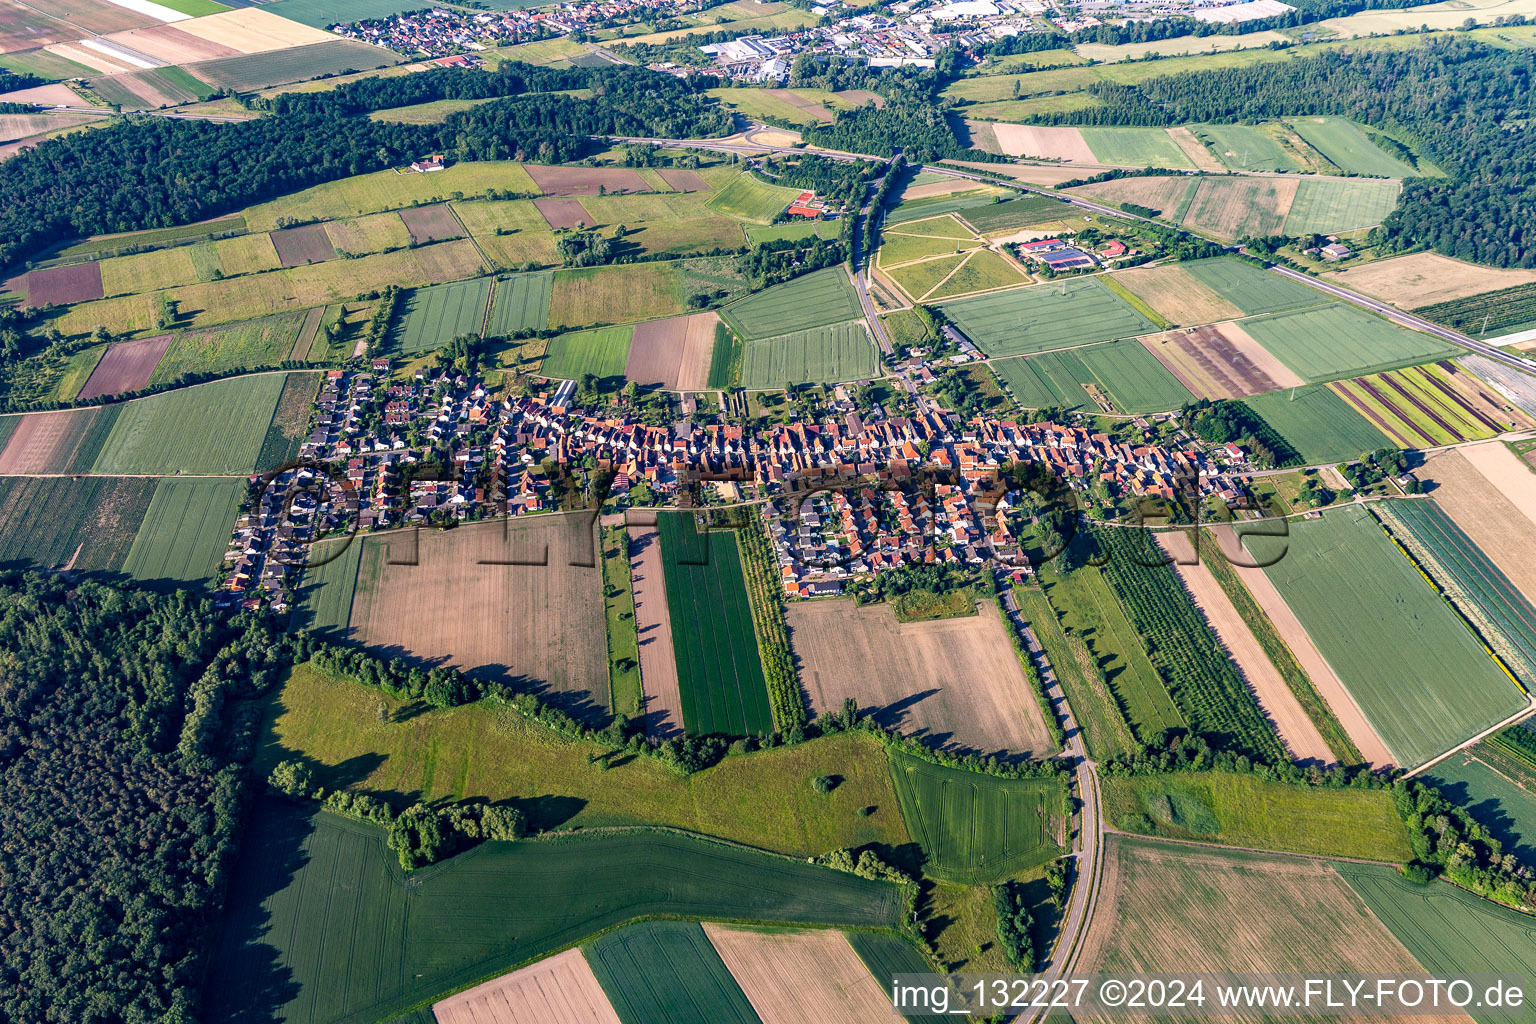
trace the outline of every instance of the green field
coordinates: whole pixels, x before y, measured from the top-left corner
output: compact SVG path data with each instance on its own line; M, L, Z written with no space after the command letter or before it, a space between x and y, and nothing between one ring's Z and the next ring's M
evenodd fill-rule
M1307 286L1234 259L1215 258L1182 263L1181 267L1249 316L1316 305L1329 301L1328 296Z
M487 336L492 337L507 337L522 331L538 331L546 328L553 278L551 273L533 273L508 276L497 280L488 323Z
M929 294L929 301L937 301L944 298L997 289L1013 285L1027 284L1029 280L1016 263L1006 257L988 249L973 251L963 262L958 269Z
M723 215L761 225L767 225L799 195L799 190L772 185L759 179L749 172L744 172L709 199L707 206Z
M343 637L349 625L361 554L365 544L362 538L320 541L310 553L295 607L293 625L294 629L305 628L319 635L330 633L339 639Z
M1312 385L1300 388L1274 392L1242 399L1243 403L1256 413L1300 455L1305 464L1312 465L1357 459L1364 453L1393 445L1390 439L1326 386Z
M1333 304L1244 320L1243 329L1298 375L1312 383L1377 372L1417 362L1449 357L1461 350L1428 334L1409 330L1350 305Z
M973 239L974 233L967 226L963 225L951 215L930 216L920 220L910 220L891 225L889 229L892 233L954 239Z
M1093 276L1019 288L946 303L941 307L944 313L989 356L1005 356L1041 352L1138 335L1154 331L1156 326Z
M311 414L319 387L320 374L313 372L297 372L288 374L263 442L256 466L256 472L271 472L291 464L297 457L302 443L310 428Z
M600 378L622 377L634 328L631 324L566 334L550 340L540 372L543 376L561 379L576 380L588 373Z
M780 337L751 341L745 345L740 385L747 388L778 389L786 384L835 383L874 378L879 372L879 355L861 320L847 323L815 328Z
M1195 169L1195 165L1163 128L1109 127L1083 126L1079 131L1098 162L1107 164L1175 169Z
M1300 154L1281 144L1273 131L1266 131L1264 127L1238 124L1201 124L1194 129L1196 135L1202 138L1221 161L1234 170L1245 171L1302 171L1315 169L1315 161L1306 159L1309 154Z
M1417 777L1438 788L1446 798L1468 810L1477 821L1486 827L1507 853L1513 854L1524 864L1536 864L1536 791L1523 787L1482 759L1485 755L1495 764L1503 764L1498 750L1487 753L1487 748L1481 744L1460 752Z
M1536 322L1536 284L1525 284L1415 308L1413 312L1437 322L1480 338L1523 330Z
M137 580L151 584L202 585L211 582L229 545L237 510L247 488L243 479L186 479L164 478L155 487L154 495L122 570Z
M1400 862L1411 859L1407 831L1396 811L1391 793L1385 790L1333 789L1267 781L1255 775L1211 771L1134 777L1108 777L1102 780L1103 811L1106 822L1125 831L1277 851Z
M1063 852L1058 841L1065 826L1066 783L1057 779L1007 779L942 766L898 751L891 751L891 769L906 826L927 857L925 873L950 881L979 884L996 881L1056 858Z
M273 1018L329 1024L346 1020L381 1020L638 917L658 916L895 927L902 912L897 888L796 861L678 835L642 830L511 843L487 843L444 863L403 876L379 828L268 798L258 805L229 887L224 934L211 964L204 1019L218 1022Z
M0 477L0 566L8 568L57 568L71 563L80 572L121 570L156 487L155 480L135 478ZM233 523L233 516L225 525L226 532Z
M176 336L155 368L148 384L155 385L170 382L187 373L225 373L236 370L274 367L288 359L304 324L308 312L293 312L208 330L181 333Z
M728 305L721 314L747 340L778 336L815 327L847 322L864 314L858 297L843 266L835 266L811 273L746 297Z
M759 1018L702 928L697 922L653 921L624 928L601 937L583 948L588 963L623 1024L759 1024Z
M1261 563L1284 553L1264 570L1373 727L1403 768L1417 766L1525 707L1522 694L1443 599L1363 508L1347 508L1325 513L1320 520L1290 523L1288 537L1248 539Z
M1016 401L1025 409L1059 408L1066 411L1081 407L1089 400L1078 374L1085 379L1091 378L1071 350L1030 356L1020 356L992 361L991 367L1011 390Z
M1063 218L1071 212L1071 207L1062 201L1047 196L1030 195L1022 198L976 206L966 209L963 215L965 220L983 234L1001 234L1036 224Z
M668 607L671 620L685 727L695 733L765 734L774 728L744 580L743 571L734 534L726 530L696 534L690 512L660 514L659 523Z
M271 51L208 60L189 65L198 77L221 89L233 92L248 92L282 84L298 82L360 70L370 70L399 63L402 59L389 50L356 40L340 39L299 45Z
M492 282L490 278L473 279L411 290L402 298L393 331L394 343L402 354L410 356L440 348L459 335L480 336Z
M984 186L974 190L902 201L884 214L884 225L891 226L916 220L930 218L949 213L960 213L979 207L993 205L995 197L1009 195L1004 190L991 186Z
M963 254L919 261L883 272L916 302L922 299L960 266L967 256Z
M1304 177L1298 183L1296 195L1286 218L1283 233L1292 236L1300 236L1316 232L1326 234L1348 231L1379 225L1397 204L1401 189L1400 182L1368 179L1339 180Z
M1496 905L1443 881L1433 881L1427 886L1417 885L1400 876L1395 870L1380 866L1340 863L1333 865L1371 911L1434 978L1458 974L1519 975L1536 979L1536 919ZM1491 1011L1473 1006L1467 1010L1478 1024L1496 1024L1516 1019L1507 1012Z
M1118 413L1141 414L1175 409L1190 401L1193 397L1163 365L1136 340L1126 340L994 361L991 365L1024 408L1098 409L1082 386L1094 383L1109 397Z
M818 220L814 221L798 220L794 222L765 226L750 226L745 229L748 239L754 244L760 244L767 241L790 240L800 241L815 237L826 239L837 237L843 224L836 220Z
M386 18L391 15L417 9L411 6L411 0L276 0L265 8L271 13L317 28L328 28L333 25L362 20Z
M849 931L844 934L850 945L883 990L890 992L896 975L929 973L933 967L910 941L887 933L860 931ZM935 1024L948 1018L942 1016L904 1013L904 1019L915 1024Z
M156 0L162 5L184 14L195 17L217 13L231 9L227 6L207 0Z
M101 474L212 474L239 475L250 473L257 463L287 375L273 373L220 381L125 403L91 470Z
M983 244L979 239L964 239L891 233L886 233L882 237L878 258L879 265L883 268L897 265L928 257L954 253L974 248Z
M1421 176L1424 172L1377 146L1357 124L1342 118L1330 117L1292 118L1289 123L1298 135L1344 172L1387 178Z

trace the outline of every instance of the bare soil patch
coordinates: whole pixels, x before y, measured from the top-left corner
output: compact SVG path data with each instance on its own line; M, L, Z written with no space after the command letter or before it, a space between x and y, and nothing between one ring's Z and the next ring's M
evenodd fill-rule
M1229 526L1213 526L1212 532L1255 601L1270 619L1282 639L1290 649L1367 763L1380 767L1396 764L1396 759L1373 729L1336 674L1319 652L1294 614L1261 568L1251 567L1252 560ZM1219 557L1214 551L1208 557Z
M149 382L155 368L173 340L173 336L169 334L112 345L108 348L77 397L81 401L97 397L139 390Z
M1070 162L1094 164L1098 161L1076 127L1053 127L996 123L991 126L1002 152L1007 155L1059 160Z
M1157 534L1158 543L1175 561L1172 568L1247 683L1294 759L1327 764L1335 760L1330 749L1284 680L1203 560L1188 564L1193 552L1186 533Z
M1243 312L1177 264L1160 265L1115 273L1113 279L1141 298L1168 321L1178 325L1201 325L1240 317Z
M99 119L98 115L70 112L50 112L29 114L0 114L0 143L11 142Z
M397 532L366 541L350 620L352 636L364 644L429 665L450 665L477 676L512 681L538 692L545 700L587 720L605 716L609 698L605 616L591 515L575 513L522 520L492 520L443 531Z
M1376 261L1354 268L1335 270L1320 275L1321 279L1377 297L1403 308L1414 308L1523 284L1536 282L1536 269L1499 269L1467 263L1434 253L1423 252Z
M1193 133L1188 127L1180 126L1167 129L1167 134L1191 160L1199 171L1217 173L1224 173L1228 170L1214 155Z
M1429 493L1528 599L1536 602L1536 499L1530 492L1536 488L1536 475L1499 441L1430 454L1417 472Z
M1186 176L1139 176L1074 187L1068 191L1115 203L1128 202L1156 210L1165 217L1173 219L1182 205L1184 196L1196 181ZM1182 275L1197 286L1201 283L1188 275Z
M1263 372L1281 388L1297 387L1307 383L1243 329L1240 322L1228 322L1216 325L1224 339L1253 365Z
M863 105L867 103L873 103L877 109L883 109L886 102L884 98L870 91L857 89L839 91L833 94L839 98L858 105Z
M204 60L239 56L241 51L214 41L202 38L167 24L113 34L108 39L129 48L175 65Z
M433 1005L432 1012L439 1024L620 1024L620 1020L580 950L573 948L527 967L467 990Z
M270 237L283 267L291 267L333 259L336 253L323 224L312 224L299 227L270 231Z
M456 217L445 203L427 206L402 209L398 213L417 245L463 237L465 233Z
M1039 756L1053 746L1027 679L1005 632L1007 628L994 605L983 601L976 616L926 622L898 623L889 604L858 607L850 599L790 603L787 616L791 640L813 714L839 711L848 697L881 723L940 747L985 753L1026 751Z
M884 991L841 932L830 929L787 933L744 930L706 922L703 930L764 1024L867 1024L878 1021L902 1021Z
M601 191L606 194L651 192L651 188L634 169L611 167L584 167L525 164L525 169L541 191L550 196L573 196L596 195Z
M98 410L88 409L63 412L30 413L21 417L0 455L0 475L21 475L59 472L66 464Z
M46 85L0 93L0 102L8 102L23 103L42 106L77 106L84 105L81 96L62 83Z
M49 303L60 305L99 299L104 296L100 267L95 261L80 264L30 272L27 276L27 304L39 308Z
M1204 326L1142 337L1141 342L1192 392L1203 397L1218 399L1240 398L1276 390L1281 386L1225 338L1218 326Z
M568 229L582 227L593 227L597 221L582 205L578 199L563 198L534 200L534 204L551 229Z
M650 525L632 525L628 527L629 549L641 670L643 722L647 735L663 738L683 734L683 720L674 646L663 575L663 562L658 531L653 520Z
M636 326L627 357L625 377L644 386L658 386L669 390L690 391L703 389L707 382L718 315L710 312L643 322Z
M678 191L687 192L709 191L710 187L707 181L695 171L687 169L673 168L658 169L659 176L672 188Z

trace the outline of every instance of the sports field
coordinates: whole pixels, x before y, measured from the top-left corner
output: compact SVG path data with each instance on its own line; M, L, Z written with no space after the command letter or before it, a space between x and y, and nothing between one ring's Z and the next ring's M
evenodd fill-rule
M1310 382L1320 382L1390 369L1407 364L1449 357L1460 350L1428 334L1409 330L1350 305L1333 304L1243 320L1243 329L1299 376Z
M1292 118L1289 123L1299 136L1345 173L1387 178L1415 177L1424 173L1375 144L1358 125L1346 119L1334 117Z
M106 474L245 474L254 470L285 383L286 375L273 373L210 383L125 403L90 472Z
M698 922L653 921L633 925L605 935L583 948L593 972L624 1024L760 1024L746 997Z
M1066 785L1062 779L1009 779L949 768L897 751L891 751L891 769L907 827L928 858L924 871L937 877L968 884L986 884L1059 857L1066 823Z
M486 843L446 863L417 873L407 882L378 828L274 799L260 801L231 880L224 935L212 959L205 1017L219 1023L272 1017L329 1024L351 1019L379 1020L637 917L670 915L746 920L862 925L894 928L902 911L897 887L786 859L670 833L631 831L556 840Z
M1163 128L1140 128L1084 126L1079 131L1098 162L1114 165L1194 170L1195 166L1188 155L1172 140Z
M781 187L764 182L749 172L744 172L710 198L707 205L720 214L760 225L767 225L799 195L799 190Z
M657 518L664 562L664 575L686 730L696 733L765 734L773 728L763 671L747 597L742 566L734 534L728 531L696 533L691 512L663 513Z
M840 265L814 272L746 297L728 305L722 312L723 318L748 340L772 337L816 327L847 322L862 317L862 307L844 268Z
M157 481L140 478L0 477L0 567L51 569L67 565L79 572L120 570L151 501ZM233 522L233 517L224 526L226 535Z
M1324 385L1310 385L1246 398L1241 400L1276 431L1301 457L1304 463L1310 465L1358 459L1362 453L1392 446L1389 438L1351 408L1345 401Z
M1002 291L943 304L942 311L989 356L1005 356L1041 352L1150 333L1157 326L1095 278L1088 277Z
M550 340L546 356L539 371L543 376L561 379L576 380L588 373L600 378L623 377L629 348L634 329L632 324L565 334Z
M159 483L122 570L136 579L150 584L195 585L209 582L217 571L230 542L232 526L247 488L243 479L188 479L164 478Z
M1270 556L1284 544L1284 555L1264 570L1401 766L1414 767L1507 717L1527 704L1523 695L1441 597L1363 508L1347 508L1325 513L1319 521L1291 522L1287 538L1249 538L1255 553Z
M1233 259L1215 258L1179 264L1183 269L1249 316L1320 304L1329 300L1326 295L1299 283Z
M747 388L778 389L787 384L821 383L825 384L870 379L879 374L878 354L862 321L813 328L779 337L750 341L745 345L740 384Z
M393 330L394 342L402 354L412 356L442 347L459 335L480 336L492 283L492 278L478 278L412 290L401 299Z
M1283 234L1295 236L1317 233L1337 233L1379 225L1396 205L1401 191L1401 183L1395 180L1351 179L1353 180L1304 178L1298 180L1295 196L1284 222Z

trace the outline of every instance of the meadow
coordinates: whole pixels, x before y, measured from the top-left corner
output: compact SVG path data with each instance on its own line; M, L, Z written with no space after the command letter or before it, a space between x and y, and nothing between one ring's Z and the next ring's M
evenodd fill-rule
M605 935L585 946L583 950L595 976L625 1024L759 1024L758 1016L698 922L652 921L633 925Z
M1311 385L1244 398L1240 401L1262 419L1298 453L1305 464L1312 465L1358 459L1363 453L1391 446L1388 437L1356 412L1340 397L1324 385Z
M1324 303L1329 300L1326 295L1302 284L1265 271L1246 263L1231 259L1215 258L1182 263L1183 269L1237 307L1247 316L1276 312Z
M799 190L769 184L749 172L744 172L708 200L708 207L722 215L760 225L767 225L799 195Z
M792 222L766 226L750 226L745 228L746 234L751 243L758 244L769 241L791 240L796 241L808 240L814 238L830 239L839 236L840 225L837 221L825 220L807 221L803 219Z
M52 569L68 564L80 572L121 570L157 486L154 479L86 477L0 477L0 567ZM225 525L226 533L233 522L232 517Z
M211 583L228 547L238 507L246 492L244 479L187 479L161 478L122 569L137 580L151 584L182 586L199 586Z
M738 300L721 310L723 318L748 340L780 336L789 333L832 324L842 323L862 317L862 306L844 268L840 265L814 272Z
M1031 283L1031 279L1019 265L1009 258L989 249L978 249L971 252L948 278L929 292L926 298L935 302L945 298Z
M393 342L403 355L412 356L440 348L459 335L479 336L485 320L486 308L491 292L492 278L477 278L412 290L402 298L392 333Z
M1319 172L1333 169L1327 160L1314 150L1285 124L1278 122L1266 122L1256 125L1230 124L1201 124L1192 129L1230 169L1241 171L1296 172Z
M659 515L666 591L682 697L684 725L690 733L765 734L774 728L735 535L727 530L696 534L691 512Z
M1080 129L1082 137L1098 161L1105 164L1176 169L1194 169L1194 164L1186 153L1176 144L1163 128L1137 128L1085 126Z
M545 358L540 369L542 376L575 381L588 373L600 378L616 378L623 377L634 326L626 325L565 334L550 340Z
M546 328L553 275L548 273L534 273L513 275L497 279L488 320L487 337L507 337L522 331L537 331Z
M1105 822L1124 831L1220 844L1322 856L1348 857L1402 863L1412 858L1407 831L1397 813L1391 793L1385 790L1334 789L1268 781L1254 775L1214 771L1134 777L1105 777L1101 783Z
M946 303L942 311L989 356L1005 356L1040 352L1149 333L1156 326L1093 276L1009 290Z
M879 356L862 321L814 328L779 337L750 341L745 345L740 383L742 387L773 389L789 384L821 383L826 384L869 379L879 375Z
M1301 236L1313 233L1338 233L1376 226L1380 224L1397 204L1401 189L1400 182L1392 180L1353 179L1349 180L1302 178L1297 182L1296 193L1284 222L1283 234Z
M1291 523L1286 538L1247 538L1263 562L1283 545L1284 555L1264 570L1401 766L1415 767L1514 713L1527 702L1442 597L1364 509L1346 508L1324 514L1320 520Z
M559 270L554 275L547 323L549 327L580 327L588 325L622 323L683 313L682 274L676 263L651 262L602 268Z
M253 232L276 229L279 218L300 222L333 220L451 199L456 191L468 196L482 195L492 190L535 196L539 191L519 162L461 162L433 174L403 173L389 170L339 179L246 209L245 222Z
M224 934L209 972L207 1019L222 1022L274 1016L326 1024L355 1019L383 1019L638 917L658 916L896 927L902 910L897 887L790 860L675 834L635 831L481 845L451 860L404 876L376 827L269 798L260 802L231 881Z
M207 330L186 332L175 335L148 380L149 385L168 383L187 373L224 373L237 370L274 367L285 360L295 357L292 353L309 313L297 311Z
M927 857L925 873L945 880L975 884L994 882L1060 856L1066 825L1066 782L1061 779L1008 779L945 767L898 751L891 751L891 771L907 826Z
M90 472L105 474L246 474L254 470L286 380L286 374L270 373L201 385L125 403Z
M501 270L525 270L560 264L555 237L532 200L478 200L452 203L453 210L487 258Z
M1347 304L1333 304L1243 320L1243 329L1299 376L1311 383L1382 371L1408 364L1449 357L1460 350L1428 334L1409 330Z
M882 271L886 276L903 290L915 302L920 301L957 270L963 261L968 257L964 254L917 261Z
M1387 178L1398 178L1422 175L1422 171L1377 146L1358 125L1346 119L1334 117L1291 118L1289 124L1300 137L1345 173Z
M889 233L884 235L878 256L878 263L882 268L894 266L927 257L956 253L982 245L980 238L962 239L929 236Z

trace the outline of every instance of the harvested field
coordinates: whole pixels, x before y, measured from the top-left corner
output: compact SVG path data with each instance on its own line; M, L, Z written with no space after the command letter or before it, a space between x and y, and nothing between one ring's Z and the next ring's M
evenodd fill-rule
M695 171L681 168L660 168L658 173L665 183L675 190L682 192L689 192L710 191L711 187L705 179Z
M477 676L518 681L569 712L590 720L607 716L608 672L600 569L596 565L591 516L579 512L527 521L485 521L444 531L398 534L365 540L350 619L352 640L424 663L450 665Z
M100 265L96 261L44 270L32 271L26 275L27 305L39 308L49 304L61 305L99 299L104 296Z
M1213 173L1224 173L1226 168L1214 155L1194 134L1187 126L1166 128L1167 136L1180 148L1197 170Z
M1385 300L1401 308L1414 309L1514 286L1536 283L1536 269L1498 269L1460 261L1436 253L1422 252L1368 263L1358 267L1327 272L1320 279Z
M432 1005L432 1013L438 1024L621 1024L580 949L570 949L530 966L477 986Z
M1116 204L1128 202L1155 210L1165 219L1178 223L1200 183L1200 179L1181 175L1171 176L1137 176L1073 187L1067 191L1072 194L1080 194Z
M901 191L898 201L903 201L934 196L947 195L957 192L968 191L975 188L975 182L969 179L959 178L947 178L942 180L910 185Z
M815 716L839 711L848 697L857 700L861 711L883 724L943 748L984 753L1026 752L1043 757L1053 746L1026 676L1006 635L1007 627L992 604L983 601L976 616L898 624L891 606L884 603L860 608L850 600L791 602L786 611L792 646L801 665L801 680Z
M1211 553L1210 557L1225 557L1262 611L1268 616L1282 639L1292 652L1367 764L1382 767L1395 763L1394 757L1369 723L1337 675L1321 654L1262 568L1254 567L1252 557L1243 550L1229 526L1215 526L1212 531L1221 546L1222 554Z
M177 28L201 39L234 49L243 55L298 47L306 44L332 41L336 38L329 33L253 7L233 10L179 22Z
M239 55L242 51L229 46L194 35L171 25L157 25L146 28L136 29L107 36L110 40L173 65Z
M1085 972L1304 972L1323 962L1339 972L1423 974L1423 969L1325 861L1203 849L1114 835L1107 837L1099 899L1078 962ZM1259 1022L1274 1019L1258 1012L1230 1015L1232 1021ZM1125 1014L1084 1014L1085 1021L1126 1020ZM1431 1021L1425 1017L1402 1017L1395 1021Z
M879 1021L902 1021L884 991L841 932L829 929L797 932L771 932L741 929L705 922L704 931L751 1004L762 1024L872 1024Z
M1048 127L998 123L991 126L1003 154L1011 156L1019 156L1093 164L1098 162L1078 127Z
M1303 383L1287 370L1285 383L1275 380L1264 368L1256 364L1224 334L1235 324L1206 326L1142 337L1141 342L1191 393L1201 397L1216 399L1240 398L1276 390L1291 383ZM1266 354L1265 363L1278 363Z
M1273 235L1281 231L1297 194L1298 179L1291 177L1272 178L1245 176L1243 177L1203 178L1182 220L1183 226L1224 239Z
M1416 472L1433 498L1530 601L1536 602L1536 478L1506 446L1497 441L1433 453Z
M97 115L71 112L49 112L26 114L0 114L0 143L11 142L50 132L58 129L100 119Z
M1242 311L1224 298L1217 291L1198 280L1176 263L1159 266L1134 269L1114 274L1112 279L1143 300L1161 316L1175 326L1209 324L1242 316Z
M1078 166L1045 164L1034 165L1026 164L995 164L958 160L944 160L943 164L976 170L982 170L1005 177L1043 186L1054 186L1083 176L1083 169ZM992 126L986 125L989 132Z
M421 244L463 237L465 233L450 208L442 203L430 206L409 208L399 211L399 218L405 225L414 243Z
M86 461L81 471L90 469L84 450L95 432L90 428L100 416L116 417L117 409L99 409L30 413L20 418L0 454L0 476L72 472L74 463Z
M210 96L213 91L207 85L178 68L157 67L106 76L92 80L91 87L103 100L131 110L137 108L155 109L197 102Z
M643 723L646 735L665 738L683 733L682 699L678 681L676 658L663 574L663 562L658 531L655 526L632 525L627 528L641 674Z
M6 92L0 95L0 101L22 103L43 106L79 106L82 102L81 96L66 85L59 83Z
M582 196L602 194L636 193L653 191L634 169L615 167L586 167L527 164L523 166L541 192L549 196Z
M597 221L582 205L578 199L543 199L534 201L535 206L551 229L567 229L596 226Z
M1175 559L1173 570L1253 693L1293 759L1325 765L1335 760L1329 747L1257 640L1203 560L1195 560L1187 534L1183 532L1157 534L1157 540L1164 552Z
M148 384L158 364L173 340L173 336L168 334L109 346L76 398L80 401L138 390Z
M335 252L324 224L312 224L299 227L272 231L270 236L283 267L293 267L315 262L320 262L334 258Z
M669 390L694 391L706 388L713 351L716 326L720 322L717 314L710 312L643 322L635 326L624 370L625 377L644 386L658 386Z
M79 32L35 9L7 2L0 5L0 53L10 53L38 47L77 36Z

